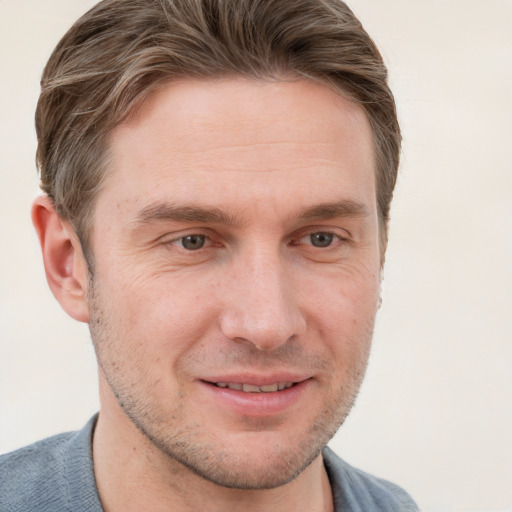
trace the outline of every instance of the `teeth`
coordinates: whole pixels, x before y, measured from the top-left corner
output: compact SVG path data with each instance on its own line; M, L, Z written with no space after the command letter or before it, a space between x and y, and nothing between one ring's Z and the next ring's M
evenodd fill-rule
M248 384L243 384L243 391L246 392L254 393L261 392L261 391L260 387Z
M229 388L229 389L241 391L249 393L257 393L264 392L264 393L280 391L291 388L293 386L293 382L282 382L261 386L257 386L249 384L219 382L215 384L221 388Z

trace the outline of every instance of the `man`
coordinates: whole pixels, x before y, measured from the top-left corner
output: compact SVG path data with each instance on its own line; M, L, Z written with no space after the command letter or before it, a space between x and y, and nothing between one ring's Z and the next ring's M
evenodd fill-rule
M49 287L68 315L89 325L99 367L101 412L80 432L51 438L1 458L0 510L175 511L330 511L417 510L403 490L351 467L324 446L347 417L365 372L377 308L389 210L399 158L400 136L393 99L386 82L386 71L376 47L346 5L337 0L104 0L79 20L61 40L44 71L36 119L42 195L33 202L33 220L40 239Z

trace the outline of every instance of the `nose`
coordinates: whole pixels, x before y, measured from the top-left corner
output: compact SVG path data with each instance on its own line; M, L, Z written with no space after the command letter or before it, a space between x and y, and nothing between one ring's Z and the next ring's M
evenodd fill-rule
M252 252L250 257L240 261L224 281L224 291L223 310L221 316L221 328L225 337L234 342L251 344L261 351L273 350L301 335L306 326L306 322L300 307L292 272L278 256L271 257L263 252Z

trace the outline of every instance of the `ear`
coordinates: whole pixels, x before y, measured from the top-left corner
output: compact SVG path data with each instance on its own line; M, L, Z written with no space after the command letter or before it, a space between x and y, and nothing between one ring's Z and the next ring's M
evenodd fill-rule
M88 272L86 263L79 240L74 230L69 223L60 218L56 211L52 201L47 195L41 195L34 200L32 208L32 220L40 241L47 280L52 293L63 308L72 318L82 322L88 322L89 316L87 301Z

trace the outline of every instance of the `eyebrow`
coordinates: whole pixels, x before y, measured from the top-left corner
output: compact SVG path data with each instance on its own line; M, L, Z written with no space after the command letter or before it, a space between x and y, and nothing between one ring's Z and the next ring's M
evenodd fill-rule
M169 221L189 223L214 224L233 225L238 226L243 224L242 220L236 215L217 208L205 208L198 206L181 206L163 202L149 205L138 212L135 223L143 225L161 221ZM342 200L337 202L323 203L309 207L299 211L297 218L302 221L310 221L349 217L364 217L368 215L368 210L365 204L351 200Z
M167 203L156 203L143 208L138 214L136 220L136 224L147 224L157 221L171 221L189 223L211 223L231 225L237 225L242 223L239 218L235 215L230 214L217 208L204 208L197 206L180 206Z
M300 220L307 221L330 219L348 217L365 217L369 215L368 209L364 203L351 200L341 200L343 201L324 203L307 208L301 211L298 216Z

